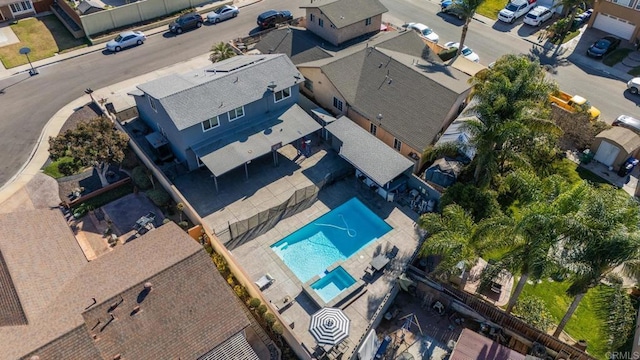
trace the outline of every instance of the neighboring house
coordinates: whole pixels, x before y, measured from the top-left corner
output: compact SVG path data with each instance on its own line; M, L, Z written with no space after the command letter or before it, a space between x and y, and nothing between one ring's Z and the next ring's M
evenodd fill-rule
M637 41L636 39L640 38L640 0L632 0L610 1L602 0L595 2L593 6L594 12L591 17L588 26L593 27L617 36L623 39L633 42Z
M77 7L77 11L82 15L86 15L97 12L105 10L105 5L102 1L98 0L84 0L80 2Z
M458 339L455 343L450 356L451 359L474 359L497 360L525 360L526 356L518 352L496 342L487 337L466 328L462 330Z
M619 126L614 126L609 129L603 131L596 136L592 144L591 150L595 152L594 160L614 169L618 170L620 165L624 163L626 159L632 156L637 158L640 153L640 136L633 131Z
M271 31L261 37L259 42L255 45L255 49L259 50L262 54L286 54L291 60L296 65L301 63L313 61L331 57L333 56L319 46L322 40L312 33L304 28L290 27L282 27Z
M250 325L240 303L201 246L175 224L170 222L88 263L60 211L46 209L0 214L0 286L0 359L106 359L227 359L231 353L221 354L232 349L243 354L242 359L259 359L243 335Z
M247 166L252 160L275 151L281 146L294 142L320 129L320 125L316 122L296 104L299 96L299 84L305 80L286 55L265 55L238 56L211 65L203 69L185 74L174 74L139 85L138 90L133 93L141 119L155 131L165 136L178 160L187 164L190 171L205 166L211 171L215 179L225 173L241 166Z
M453 67L445 66L418 35L411 31L393 34L372 46L355 48L336 57L300 64L298 68L307 81L301 91L335 114L346 115L360 126L403 155L415 161L414 172L419 170L422 153L456 117L463 106L470 91L469 76Z
M306 10L306 25L307 29L316 34L330 43L337 46L347 41L363 35L379 32L382 24L382 14L388 11L378 0L306 0L311 2L307 4L299 7Z
M52 5L54 0L23 0L19 1L13 0L0 0L0 21L16 19L32 16L42 12L49 11L49 7Z

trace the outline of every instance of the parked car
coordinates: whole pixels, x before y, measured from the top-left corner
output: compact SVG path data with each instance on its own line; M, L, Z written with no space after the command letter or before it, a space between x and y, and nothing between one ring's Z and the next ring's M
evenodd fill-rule
M441 12L448 14L450 14L457 17L458 19L463 20L465 17L462 12L462 11L457 5L461 4L462 0L442 0L440 6L441 4Z
M543 6L537 6L529 11L525 17L524 16L523 22L528 25L535 26L540 26L546 21L552 18L553 14L550 8Z
M537 3L536 0L513 0L506 5L504 9L500 10L498 17L499 20L508 23L513 23L519 18L524 15L528 13L528 11L535 7Z
M640 87L640 77L630 79L627 84L627 88L628 88L630 93L634 94L638 94Z
M465 58L471 61L478 63L479 61L479 57L473 50L469 48L465 45L464 44L461 53ZM445 44L445 48L459 48L459 42L449 42Z
M239 10L236 6L230 5L225 5L211 12L206 15L206 20L211 23L217 23L231 18L235 18L239 14Z
M615 119L612 124L613 126L617 126L624 127L633 131L637 133L638 134L640 134L640 120L637 119L631 116L625 115L621 115Z
M169 30L173 33L181 34L183 31L202 27L203 21L202 17L200 14L193 12L190 13L184 14L179 17L173 22L169 24Z
M289 21L293 20L293 16L291 12L286 10L281 11L273 10L269 10L257 16L257 24L261 29L265 29L277 26L277 24L289 22Z
M118 52L127 47L138 45L142 45L146 39L145 34L139 31L126 31L121 33L114 39L106 43L106 49L113 52Z
M588 48L587 53L588 56L596 58L601 58L605 55L608 54L617 48L621 44L621 39L613 36L605 36L597 41Z
M593 9L588 9L575 17L572 24L571 30L574 31L576 30L588 22L593 12Z
M437 43L438 43L439 39L439 35L435 33L432 29L425 25L421 23L409 23L404 26L405 27L416 32L422 37L432 42Z

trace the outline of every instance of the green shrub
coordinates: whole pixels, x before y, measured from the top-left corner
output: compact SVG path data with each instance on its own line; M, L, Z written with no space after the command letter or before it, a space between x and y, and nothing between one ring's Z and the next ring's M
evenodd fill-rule
M267 308L265 304L260 304L256 310L261 317L267 312Z
M135 153L128 148L125 152L125 156L122 162L121 161L121 165L124 169L131 170L136 167L139 163L138 159Z
M276 318L274 314L272 313L267 313L264 315L264 319L266 322L270 327L276 322Z
M442 61L446 61L450 60L455 57L457 52L457 48L449 48L451 49L446 49L440 52L438 55L441 59Z
M135 185L140 189L144 190L148 189L152 187L152 183L147 174L147 169L143 166L136 166L132 171L132 179Z
M282 334L284 330L282 324L278 322L275 322L271 327L273 332L278 335L282 335Z
M178 224L182 229L186 230L188 228L189 224L187 221L180 221Z
M81 166L80 164L75 162L76 161L70 160L72 161L65 161L58 163L58 169L60 173L61 174L65 176L69 176L74 174L80 170Z
M244 299L247 295L246 289L241 285L235 285L233 288L233 289L236 294L240 299Z
M249 307L253 309L256 309L261 303L260 299L256 298L251 298L248 303Z
M532 326L545 332L557 323L556 321L547 308L544 302L541 298L534 296L526 296L520 299L519 299L514 310L514 314L518 316Z
M166 205L170 202L170 197L168 193L163 189L161 188L157 188L159 189L154 189L148 190L146 193L150 200L151 199L154 204L159 207L162 207Z

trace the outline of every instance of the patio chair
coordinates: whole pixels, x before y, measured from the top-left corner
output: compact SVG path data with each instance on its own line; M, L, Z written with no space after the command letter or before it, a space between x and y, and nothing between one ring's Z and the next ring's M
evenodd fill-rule
M267 273L255 282L256 286L261 290L271 285L276 280L268 273Z
M390 259L394 259L397 255L399 251L399 249L398 247L394 245L392 249L388 252L387 253L387 257Z

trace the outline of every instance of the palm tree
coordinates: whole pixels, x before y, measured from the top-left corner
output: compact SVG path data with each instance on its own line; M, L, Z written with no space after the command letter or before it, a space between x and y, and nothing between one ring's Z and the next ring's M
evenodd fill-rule
M435 270L435 274L443 278L447 278L454 274L458 265L462 262L467 270L477 262L480 252L487 247L480 238L476 236L477 225L472 218L463 208L456 204L446 206L443 210L442 214L428 213L421 216L418 223L421 228L425 229L430 236L423 244L420 250L420 256L425 257L432 255L437 255L443 257Z
M229 44L224 42L220 42L212 47L211 50L210 60L214 63L220 61L236 56L236 54Z
M629 196L610 186L599 188L590 187L582 193L579 201L581 205L578 210L563 219L562 230L565 236L561 244L564 262L567 268L575 273L566 293L574 299L553 335L559 336L577 308L585 294L592 288L596 286L617 267L622 265L623 273L637 277L640 273L640 230L637 225L640 218L638 204Z
M455 7L456 13L460 15L457 16L464 18L464 24L463 24L461 36L457 53L458 57L460 55L463 48L466 37L468 30L469 25L478 8L483 4L485 0L461 0L459 1L454 1L451 6Z

